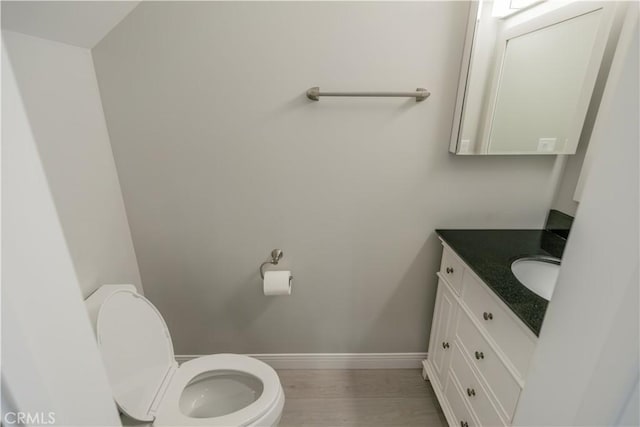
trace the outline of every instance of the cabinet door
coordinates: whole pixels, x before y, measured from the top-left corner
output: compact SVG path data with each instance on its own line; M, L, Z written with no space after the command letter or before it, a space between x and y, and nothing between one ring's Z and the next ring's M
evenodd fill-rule
M446 284L441 280L439 280L430 341L428 358L430 359L436 373L438 381L442 388L444 385L452 354L454 342L454 324L455 314L457 310L457 303L453 295Z

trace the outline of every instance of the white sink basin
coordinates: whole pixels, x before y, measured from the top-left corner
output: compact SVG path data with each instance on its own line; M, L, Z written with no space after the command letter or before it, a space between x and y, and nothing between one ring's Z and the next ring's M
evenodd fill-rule
M511 264L511 269L516 278L525 286L533 292L545 299L550 300L554 290L556 283L560 266L560 260L556 258L546 257L529 257L516 260Z

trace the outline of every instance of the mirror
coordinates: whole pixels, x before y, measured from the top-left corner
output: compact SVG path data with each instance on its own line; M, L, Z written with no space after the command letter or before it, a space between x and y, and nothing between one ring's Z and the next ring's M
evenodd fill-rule
M575 154L614 18L613 7L604 2L561 2L516 2L507 0L506 4L520 3L525 10L505 7L505 1L473 1L469 21L450 148L450 152L467 155L472 154Z

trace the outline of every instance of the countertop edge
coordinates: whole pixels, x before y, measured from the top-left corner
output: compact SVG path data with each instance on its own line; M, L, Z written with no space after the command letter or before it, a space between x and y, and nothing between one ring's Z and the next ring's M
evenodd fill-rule
M542 229L435 229L436 234L440 240L456 254L466 265L491 291L527 328L535 337L539 337L542 324L548 305L548 301L532 292L523 285L513 276L508 278L507 283L493 283L487 272L477 268L475 260L469 259L451 239L447 237L447 233L480 233L484 234L494 232L501 234L512 232L520 234L527 233L537 234L541 238L562 239L557 236L553 237L545 235L550 231ZM511 276L510 262L522 255L521 251L515 250L512 256L505 258L500 273L504 274L507 269ZM511 301L503 294L507 289L514 290L518 299L526 299L527 304L523 306L519 303ZM539 251L552 256L561 256L564 244L560 241L555 244L561 244L562 248L554 253L548 252L541 247ZM537 315L527 315L527 311L532 312ZM519 288L513 288L514 283L518 284ZM526 243L530 245L531 241Z

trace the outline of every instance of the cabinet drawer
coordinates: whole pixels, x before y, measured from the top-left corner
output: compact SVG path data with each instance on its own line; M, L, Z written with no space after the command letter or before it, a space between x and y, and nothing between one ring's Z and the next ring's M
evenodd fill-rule
M453 427L461 426L462 427L471 427L480 426L480 425L470 411L467 406L460 387L451 371L449 371L445 393L446 399L452 411L457 423Z
M463 278L463 290L462 299L473 315L493 339L496 343L500 343L500 349L518 372L521 379L525 378L531 357L535 348L535 341L528 332L523 329L527 327L514 318L501 303L497 301L497 297L481 283L468 271Z
M486 426L504 426L506 425L498 413L498 411L495 407L481 382L474 373L473 370L463 355L461 350L456 343L453 352L451 369L462 387L464 397L472 408L481 425Z
M440 270L440 274L444 277L458 295L461 295L462 281L464 269L464 264L452 250L445 246L444 245Z
M492 393L503 416L506 420L511 421L521 390L519 384L503 363L487 341L482 336L469 317L460 309L456 333L458 343L481 375L488 388L487 392Z

